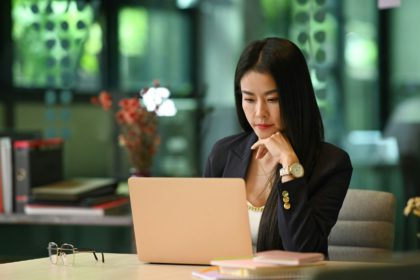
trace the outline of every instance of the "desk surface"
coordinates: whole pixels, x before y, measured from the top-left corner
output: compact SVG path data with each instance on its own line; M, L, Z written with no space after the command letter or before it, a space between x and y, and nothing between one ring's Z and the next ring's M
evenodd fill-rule
M165 279L177 280L194 279L191 272L202 270L205 266L174 265L168 265L146 264L139 262L135 254L105 254L105 263L96 263L92 255L88 253L76 254L76 264L72 266L54 265L50 263L48 258L41 258L32 260L2 264L0 266L0 279L29 280L43 280L47 279L56 280L77 279L102 280L113 279L111 280L128 279L148 279L152 280ZM344 267L365 265L367 264L348 262L329 262L322 268L329 267Z

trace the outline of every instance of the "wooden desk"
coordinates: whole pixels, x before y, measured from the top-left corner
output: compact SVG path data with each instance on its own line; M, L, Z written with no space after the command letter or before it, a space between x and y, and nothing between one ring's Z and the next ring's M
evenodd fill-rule
M105 263L96 262L91 254L87 253L81 253L76 255L76 264L72 266L54 265L50 263L48 257L31 260L4 264L0 264L0 279L27 280L43 280L47 279L56 280L70 279L75 280L81 279L98 280L117 280L121 279L128 280L132 279L149 280L169 279L176 280L193 279L192 272L201 270L206 266L172 265L168 265L146 264L139 262L135 254L105 254ZM327 262L327 264L316 269L358 266L367 264L348 262Z

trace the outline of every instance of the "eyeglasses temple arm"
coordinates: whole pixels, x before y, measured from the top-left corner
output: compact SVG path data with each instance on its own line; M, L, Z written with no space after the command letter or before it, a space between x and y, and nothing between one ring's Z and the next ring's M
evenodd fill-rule
M94 256L96 261L98 261L98 258L96 254L96 251L92 249L84 248L77 248L76 251L79 252L92 252ZM106 262L105 261L104 254L105 253L101 252L102 259L102 263Z

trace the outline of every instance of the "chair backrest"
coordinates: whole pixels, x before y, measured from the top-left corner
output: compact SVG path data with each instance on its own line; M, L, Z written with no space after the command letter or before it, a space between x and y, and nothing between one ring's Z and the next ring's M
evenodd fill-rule
M388 192L354 189L349 189L338 218L336 225L333 227L329 237L329 256L330 260L341 261L378 261L391 255L393 247L395 230L395 196Z
M362 280L370 280L374 279L381 280L408 279L418 279L418 275L420 275L420 263L399 264L391 263L393 264L371 265L366 264L359 266L355 264L350 266L343 265L341 268L321 269L315 270L311 276L307 279L314 280L355 280L353 279Z

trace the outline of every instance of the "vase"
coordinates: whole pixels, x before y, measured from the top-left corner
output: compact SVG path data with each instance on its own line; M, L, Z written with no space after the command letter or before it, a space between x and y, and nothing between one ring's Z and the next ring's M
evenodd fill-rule
M150 170L139 170L139 169L135 167L131 167L129 171L130 177L150 177L151 175Z

